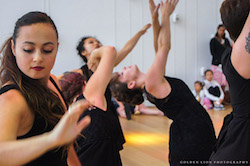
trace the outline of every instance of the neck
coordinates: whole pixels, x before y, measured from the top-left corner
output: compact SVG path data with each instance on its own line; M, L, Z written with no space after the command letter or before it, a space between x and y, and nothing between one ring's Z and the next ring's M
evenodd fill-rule
M139 87L142 89L143 89L145 85L146 75L145 73L140 72L140 74L138 75L136 83L138 86Z
M46 78L40 79L41 83L46 86L48 86L50 76L49 74Z

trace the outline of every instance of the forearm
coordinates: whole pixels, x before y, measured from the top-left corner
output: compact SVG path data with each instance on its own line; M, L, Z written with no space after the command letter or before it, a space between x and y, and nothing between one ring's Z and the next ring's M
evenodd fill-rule
M219 84L220 95L219 99L223 100L224 98L224 93L220 85Z
M6 165L4 166L13 165L23 165L37 158L43 154L47 151L55 147L52 141L50 141L47 133L38 136L34 136L34 137L21 140L9 141L1 142L0 145L0 165Z
M73 144L71 145L70 146L68 151L68 155L67 162L69 166L81 166L81 164L75 151Z
M160 24L158 18L156 19L152 18L152 22L153 32L154 44L155 54L158 50L158 39L160 28Z
M114 47L106 46L104 46L98 53L100 56L100 61L98 66L96 70L87 83L84 90L84 95L88 101L90 101L93 105L93 101L95 101L96 97L104 96L104 94L106 90L106 88L111 78L112 73L113 69L116 59L116 51ZM88 64L90 62L89 60Z
M135 34L125 45L117 54L116 63L115 61L115 66L116 66L130 53L135 46L139 40L140 38L144 33L141 29L140 31Z
M158 40L158 49L161 49L166 51L167 53L170 50L171 46L171 39L170 24L170 16L166 17L168 18L162 20L162 24L160 30Z
M160 30L158 40L158 51L156 55L157 57L157 59L155 59L155 65L158 66L160 74L163 75L165 75L165 70L168 54L171 46L170 45L170 37L171 39L170 30L170 19L168 16L166 19L162 20L162 24Z

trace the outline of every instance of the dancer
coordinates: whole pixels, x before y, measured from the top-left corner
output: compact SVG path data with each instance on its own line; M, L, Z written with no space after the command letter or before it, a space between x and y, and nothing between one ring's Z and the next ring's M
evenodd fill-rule
M83 93L83 90L86 83L85 77L79 73L75 72L67 72L63 74L58 81L59 81L59 85L67 103L69 105L76 101L77 97Z
M16 23L13 35L4 45L1 51L3 55L0 70L1 89L0 90L0 103L1 107L0 112L0 165L28 165L33 166L46 165L80 165L75 152L71 144L80 133L82 129L88 125L90 121L89 116L77 123L79 117L89 104L86 102L79 101L70 107L71 112L66 112L66 104L62 97L54 76L49 74L54 64L58 48L58 35L57 30L51 18L44 13L40 12L30 12L21 17ZM68 164L66 160L68 155Z
M158 38L157 51L154 61L152 65L146 74L142 73L135 65L123 68L121 72L114 75L111 82L111 88L114 97L121 101L131 104L139 104L143 102L142 92L144 92L149 100L168 117L173 120L170 129L170 142L169 140L170 152L169 157L170 165L181 165L183 161L196 161L195 165L202 165L202 162L208 160L211 154L216 138L212 122L207 112L194 97L187 85L182 81L175 78L165 77L166 62L171 45L170 42L170 14L173 12L178 1L176 0L168 0L164 3L161 3L161 25L160 25ZM153 0L150 0L150 7L152 15L153 20L157 14L159 6L155 6ZM153 28L154 26L154 20L153 22ZM189 165L193 165L190 162Z
M90 115L92 122L89 127L82 131L84 137L78 137L77 142L79 143L75 147L77 154L82 165L91 166L108 165L108 166L112 165L115 166L122 165L121 162L119 151L123 149L123 145L125 141L118 117L115 107L111 100L111 93L109 87L101 80L96 80L96 82L92 81L96 87L104 86L106 90L105 97L106 95L107 108L107 112L99 109L94 110L86 111L82 116ZM95 38L89 37L83 37L79 43L77 47L78 52L85 62L88 62L91 58L95 51L102 48L102 44ZM122 50L118 52L115 61L115 65L119 64L129 53L134 47L140 38L147 30L152 24L147 24L130 39L125 45ZM93 84L88 82L88 81L92 76L96 69L97 64L92 67L91 71L88 67L88 65L84 65L81 69L73 70L82 74L86 77L87 84ZM81 95L78 99L85 98L86 96ZM111 80L110 79L107 74L107 80ZM104 51L99 54L106 54ZM109 64L113 61L106 63ZM101 76L106 76L105 74ZM95 78L92 79L95 80Z
M86 129L82 131L83 137L79 137L77 141L78 145L76 147L77 153L82 164L86 166L97 166L101 165L106 166L118 166L122 165L119 152L122 148L124 141L122 131L120 125L119 120L115 111L111 106L111 93L108 86L116 60L116 51L114 47L107 46L103 46L99 48L94 50L90 56L88 63L90 70L94 72L88 81L86 85L83 93L85 98L94 106L92 110L88 111L81 116L83 117L87 114L91 116L91 123ZM100 60L97 65L94 63Z
M219 135L218 140L215 147L214 152L211 157L212 165L228 165L233 162L237 164L234 165L250 165L250 150L250 141L249 143L250 135L250 94L250 46L250 1L246 0L225 0L222 4L220 10L222 21L230 35L231 39L235 42L233 49L226 49L222 57L222 63L223 71L226 76L229 86L233 110L231 114L225 117L223 126Z
M83 36L78 44L77 49L78 54L82 59L85 63L87 63L90 56L93 50L97 48L100 48L102 45L100 41L94 37L90 36L85 36L84 38ZM133 49L141 37L141 36L145 34L147 30L151 27L151 24L146 24L143 28L138 31L129 41L127 41L123 48L117 53L117 56L115 66L117 66ZM73 70L73 72L77 72L83 75L89 79L93 72L89 70L87 64L86 64L79 69ZM60 77L62 76L57 76Z

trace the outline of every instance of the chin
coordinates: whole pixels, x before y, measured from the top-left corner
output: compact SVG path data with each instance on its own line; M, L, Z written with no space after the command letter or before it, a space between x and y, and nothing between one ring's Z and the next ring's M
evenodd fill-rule
M133 65L133 66L135 70L135 71L140 72L141 72L137 65Z

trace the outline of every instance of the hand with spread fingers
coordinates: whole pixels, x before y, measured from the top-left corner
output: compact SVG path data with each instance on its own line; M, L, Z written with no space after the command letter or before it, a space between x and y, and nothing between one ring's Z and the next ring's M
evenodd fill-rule
M54 147L60 146L65 144L73 142L76 138L81 132L85 127L87 127L90 122L91 121L89 116L87 116L82 119L78 122L80 116L90 105L88 101L84 100L79 100L71 105L69 109L69 111L64 114L59 122L51 132L49 133L48 138L51 140Z
M163 17L166 15L166 17L169 17L173 12L176 6L179 1L180 0L166 0L165 3L161 2L161 6L160 8L162 17ZM162 18L163 21L164 18Z
M156 6L153 0L149 0L149 6L152 18L154 20L158 19L158 10L160 6L160 4L159 4Z

